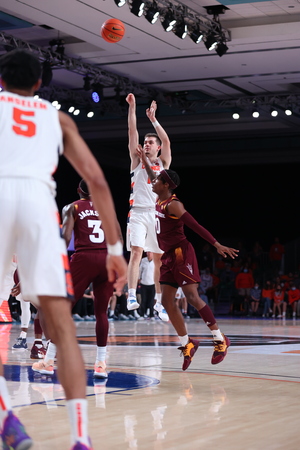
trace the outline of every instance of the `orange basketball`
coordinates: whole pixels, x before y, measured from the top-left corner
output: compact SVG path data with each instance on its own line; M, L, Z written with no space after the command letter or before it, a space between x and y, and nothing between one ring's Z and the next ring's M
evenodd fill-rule
M101 35L105 41L112 43L116 43L120 41L123 37L125 33L125 27L123 23L119 20L114 18L110 19L109 19L105 22L103 24L101 28Z

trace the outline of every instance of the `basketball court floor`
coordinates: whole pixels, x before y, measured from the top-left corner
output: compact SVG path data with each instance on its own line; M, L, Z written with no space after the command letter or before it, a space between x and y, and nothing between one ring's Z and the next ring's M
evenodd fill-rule
M129 449L162 450L204 449L235 450L295 450L300 448L300 320L264 319L223 319L217 320L222 331L229 336L232 344L224 361L213 367L210 362L213 349L209 331L200 319L186 320L190 336L201 340L201 344L188 370L183 373L178 340L170 323L143 321L118 321L110 323L109 346L107 364L110 373L106 382L93 380L93 367L95 356L94 322L77 322L77 333L86 364L87 374L87 392L89 407L89 429L95 450L125 450ZM1 353L5 366L5 373L14 408L35 442L33 450L69 450L69 427L63 391L56 377L38 376L31 369L30 350L12 352L11 348L19 334L19 324L0 324ZM27 340L29 350L33 342L31 325ZM69 373L70 378L76 378L76 373Z

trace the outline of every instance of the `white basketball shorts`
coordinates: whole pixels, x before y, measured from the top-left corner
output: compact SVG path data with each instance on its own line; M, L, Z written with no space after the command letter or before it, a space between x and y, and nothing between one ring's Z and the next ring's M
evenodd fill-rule
M0 201L0 249L0 292L3 288L5 276L9 269L13 253L16 253L18 262L18 273L21 285L23 298L37 305L39 296L63 297L71 296L73 292L72 284L70 280L68 261L65 242L60 236L59 217L55 201L48 186L43 182L27 178L4 178L0 179L0 190L1 194Z
M139 208L133 208L130 212L129 223L128 221L127 227L126 242L127 250L130 251L132 246L135 246L143 248L145 252L148 251L161 254L164 252L158 246L156 230L155 223L155 211L147 209Z

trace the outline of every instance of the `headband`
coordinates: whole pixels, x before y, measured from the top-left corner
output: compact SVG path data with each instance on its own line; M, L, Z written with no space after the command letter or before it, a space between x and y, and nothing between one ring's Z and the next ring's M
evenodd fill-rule
M166 171L167 170L162 170L159 175L161 175L164 179L169 185L169 186L171 189L175 189L177 186L174 182L170 177Z

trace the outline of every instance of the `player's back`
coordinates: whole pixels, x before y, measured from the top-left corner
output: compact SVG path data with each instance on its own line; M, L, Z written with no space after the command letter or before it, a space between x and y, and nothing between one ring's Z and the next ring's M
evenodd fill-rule
M92 201L87 199L81 199L73 203L74 207L74 217L75 221L74 226L74 241L75 251L86 250L94 250L105 249L107 248L103 229L101 227L101 221L98 212L94 209Z
M1 158L0 173L0 177L24 177L37 179L52 185L52 175L56 169L59 155L62 151L62 132L59 121L58 112L49 102L42 100L36 100L32 97L22 96L8 92L0 92L0 133L1 147L0 152Z

